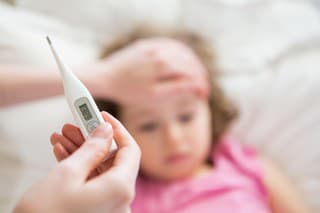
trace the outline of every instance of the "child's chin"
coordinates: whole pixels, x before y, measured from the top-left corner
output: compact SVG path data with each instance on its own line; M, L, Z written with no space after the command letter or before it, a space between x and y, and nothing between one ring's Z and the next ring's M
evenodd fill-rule
M186 168L181 167L179 168L174 168L176 169L171 168L164 170L166 171L159 172L159 170L155 172L150 172L152 171L146 172L148 171L142 171L141 174L145 177L155 180L162 181L173 181L181 179L187 179L193 177L195 173L196 169L191 167L184 167Z
M193 176L193 170L178 170L178 171L167 173L169 174L160 175L162 176L158 178L166 181L172 181L181 179L185 179L189 178Z

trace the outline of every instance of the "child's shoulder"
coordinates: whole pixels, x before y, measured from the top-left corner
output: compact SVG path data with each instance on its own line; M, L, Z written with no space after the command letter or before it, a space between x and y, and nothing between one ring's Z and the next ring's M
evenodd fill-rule
M225 137L221 139L216 147L213 151L213 156L215 157L222 156L227 157L231 159L238 160L250 158L255 158L259 155L256 148L254 146L247 144L241 143L241 141L231 137Z
M254 146L247 144L242 144L239 140L229 137L223 137L220 141L216 147L213 151L212 157L218 170L226 170L230 171L230 169L236 172L254 179L259 179L259 183L263 177L263 167L261 159L259 154L257 150Z

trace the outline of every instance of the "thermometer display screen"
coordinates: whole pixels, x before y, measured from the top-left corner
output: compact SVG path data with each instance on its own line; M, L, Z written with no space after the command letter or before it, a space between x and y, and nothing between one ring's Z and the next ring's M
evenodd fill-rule
M83 104L79 106L81 112L83 116L86 121L90 120L92 118L92 114L91 114L87 105L88 104Z

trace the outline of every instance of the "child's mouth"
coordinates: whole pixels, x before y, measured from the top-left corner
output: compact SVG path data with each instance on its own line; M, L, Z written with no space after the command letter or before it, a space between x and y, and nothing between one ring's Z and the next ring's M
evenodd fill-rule
M183 153L177 153L179 154L174 154L169 156L166 160L167 163L172 164L182 163L189 159L188 155Z

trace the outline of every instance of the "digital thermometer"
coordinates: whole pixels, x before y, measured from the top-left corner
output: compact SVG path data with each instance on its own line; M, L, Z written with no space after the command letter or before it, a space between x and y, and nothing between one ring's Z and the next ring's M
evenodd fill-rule
M63 63L53 45L49 37L46 37L52 52L57 63L63 80L63 84L65 96L68 102L70 108L75 119L80 127L80 129L85 139L87 139L91 132L101 123L105 122L93 98L86 87L82 83L64 63ZM110 151L106 159L110 158L114 154L117 149L117 145L113 139L110 149Z

